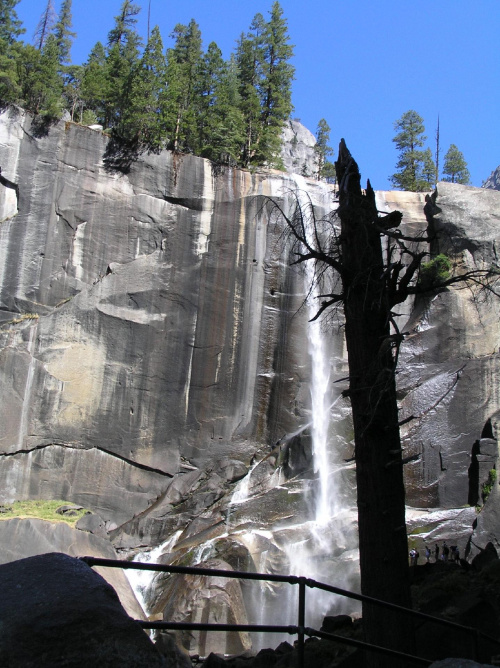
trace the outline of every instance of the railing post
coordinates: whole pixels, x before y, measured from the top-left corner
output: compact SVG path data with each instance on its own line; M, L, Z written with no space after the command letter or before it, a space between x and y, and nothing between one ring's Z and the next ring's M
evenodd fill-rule
M298 668L304 668L305 665L304 660L304 639L305 617L305 606L306 584L306 580L303 576L298 579L299 591L298 630Z

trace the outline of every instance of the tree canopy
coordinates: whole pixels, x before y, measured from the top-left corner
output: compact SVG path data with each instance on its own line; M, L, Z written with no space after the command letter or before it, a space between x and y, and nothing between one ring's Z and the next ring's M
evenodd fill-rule
M123 0L108 35L106 44L96 43L84 65L71 64L71 46L76 35L72 30L71 0L62 0L59 13L54 10L54 0L46 0L34 37L34 46L20 42L19 37L23 31L14 9L17 0L0 0L0 102L18 104L35 114L56 118L67 108L73 121L101 123L115 140L133 144L138 151L157 151L163 148L205 156L215 162L250 167L260 166L281 167L281 134L292 109L291 92L294 70L291 61L293 50L282 8L276 0L272 5L267 20L261 13L255 16L247 34L242 36L234 53L226 60L214 41L204 50L200 28L193 18L187 25L177 24L170 35L173 45L166 49L158 25L150 32L145 46L137 30L137 20L141 7L130 0Z
M399 189L411 191L423 191L432 190L439 179L438 163L440 151L440 121L439 116L436 131L436 162L434 161L430 147L424 148L427 137L424 135L425 129L422 117L413 110L408 110L394 123L394 127L397 132L393 139L399 152L399 157L396 167L400 170L390 177L392 184ZM470 175L464 157L455 144L451 144L444 158L444 163L442 171L443 180L468 185L470 181Z
M443 180L455 183L466 185L470 184L470 176L467 164L462 153L455 144L451 144L447 152L444 157L443 174Z
M394 124L394 128L397 132L393 139L399 152L399 157L396 167L399 170L390 177L392 184L397 188L410 191L421 191L430 190L434 184L428 182L433 169L432 181L434 182L435 168L431 152L422 150L426 140L424 123L420 115L413 110L408 110Z

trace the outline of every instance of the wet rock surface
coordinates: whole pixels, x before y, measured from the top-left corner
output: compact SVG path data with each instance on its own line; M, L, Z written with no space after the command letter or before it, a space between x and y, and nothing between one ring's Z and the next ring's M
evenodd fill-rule
M271 195L291 207L291 189L307 193L320 216L335 205L330 185L280 172L232 170L215 175L208 160L168 153L140 157L125 175L104 162L108 138L98 130L63 122L53 125L45 137L35 136L30 117L20 110L6 110L0 118L0 351L0 505L19 499L61 498L93 510L100 517L81 520L82 534L112 541L119 554L129 557L168 542L156 557L167 560L221 559L233 568L288 572L291 556L308 549L316 556L318 578L341 566L343 585L358 587L352 427L346 390L348 371L340 321L326 329L325 344L331 372L331 450L337 456L329 478L338 491L335 521L316 529L313 519L318 472L314 470L311 440L311 359L306 343L308 309L300 309L305 295L304 277L291 266L282 226L268 217L261 197ZM496 428L499 413L500 305L451 288L398 307L397 322L406 335L397 376L404 449L410 539L418 546L448 539L470 558L490 541L498 546L498 481L491 485L486 501L482 494L497 461ZM423 233L429 225L441 234L440 248L463 267L484 267L496 262L500 207L499 192L441 183L432 197L419 193L386 192L376 195L380 211L402 210L406 233ZM163 585L148 592L151 602L161 597ZM336 532L333 547L321 539Z

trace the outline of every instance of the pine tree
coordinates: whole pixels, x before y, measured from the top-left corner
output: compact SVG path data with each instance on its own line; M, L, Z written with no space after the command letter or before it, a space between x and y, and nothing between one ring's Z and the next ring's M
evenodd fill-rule
M451 144L444 158L443 174L444 174L443 180L454 183L466 185L470 184L470 175L467 164L461 151L459 151L456 145Z
M262 64L261 39L264 28L264 20L261 14L257 14L254 18L249 32L246 36L242 34L237 46L236 58L238 68L240 107L243 115L245 128L245 137L242 155L242 164L248 167L252 162L256 152L260 130L260 122L261 112L259 88L259 83L261 78Z
M85 68L79 65L69 65L64 68L64 86L63 95L65 103L65 107L69 110L72 121L81 122L83 113L82 84Z
M128 92L122 117L118 129L120 136L134 142L139 150L147 150L151 152L158 152L163 147L165 134L160 111L160 103L166 76L166 63L163 51L163 44L159 28L155 26L152 31L141 60L132 71L127 88Z
M293 108L291 100L291 88L295 70L294 66L289 62L293 55L293 47L289 42L287 22L283 17L283 12L277 0L272 5L270 21L266 23L262 38L262 80L260 85L261 95L261 130L256 155L261 164L266 163L271 166L282 167L280 155L282 130Z
M29 45L24 50L18 64L21 89L21 102L26 109L36 115L40 114L52 118L59 117L62 109L62 99L63 83L59 72L58 49L55 36L51 33L46 39L42 51Z
M197 84L197 78L200 72L202 52L202 39L198 24L192 19L187 26L180 24L176 25L171 36L176 40L175 46L167 51L167 90L163 100L163 107L167 130L169 137L169 147L175 151L193 152L197 142L196 110L194 101Z
M22 45L16 39L25 31L21 26L21 21L19 21L15 8L19 0L0 0L0 101L5 102L15 102L20 94L16 65Z
M25 29L21 27L22 23L18 18L14 8L18 4L19 0L0 0L0 53L5 53L6 49L15 42L17 37L24 33Z
M436 182L436 165L433 159L431 149L427 148L423 153L423 162L421 172L421 181L420 185L419 190L430 190L434 189Z
M108 51L106 61L106 76L105 99L103 119L105 127L114 127L118 125L123 114L129 78L133 69L137 66L139 59L139 51L141 40L135 28L140 8L128 0L124 0L121 6L120 12L115 18L115 24L113 28L108 34Z
M201 58L198 67L198 71L195 78L193 102L196 117L197 135L195 145L192 147L195 154L199 154L207 142L207 131L211 112L216 100L216 95L215 91L217 83L220 79L224 64L222 53L215 42L211 42L206 52Z
M108 98L108 83L106 57L105 49L101 42L97 42L90 53L86 63L84 64L81 82L81 98L83 107L94 112L99 123L106 127L106 102Z
M137 22L136 16L140 13L140 7L129 0L123 0L122 4L120 8L120 12L115 18L115 24L111 31L108 34L108 46L110 49L116 44L122 45L128 40L135 31L135 26Z
M294 76L294 68L289 61L293 55L293 46L289 44L287 25L279 2L273 2L270 19L267 23L260 13L253 18L249 34L241 36L237 49L237 60L239 69L241 108L245 121L245 141L242 161L244 165L263 165L282 167L280 155L282 129L292 110L291 95L291 86Z
M210 159L216 163L234 165L239 161L244 141L244 121L242 112L240 108L239 83L237 73L236 60L232 56L229 62L223 63L214 82L212 104L205 119L204 130L204 142L201 147L201 155Z
M327 165L335 166L327 160L327 156L332 155L334 150L328 145L330 138L330 128L325 119L323 117L318 123L316 134L316 143L314 147L317 159L317 176L318 180L325 178L325 171L328 172L327 176L331 177L332 174L331 167L327 167Z
M324 166L323 171L322 177L327 183L336 184L336 168L334 163L327 161Z
M42 51L43 48L48 37L55 25L57 16L53 4L53 0L47 0L46 6L41 16L34 33L33 39L34 45L38 51Z
M423 119L414 110L409 110L403 114L401 118L394 123L394 127L398 132L392 140L400 152L398 162L396 166L400 171L394 174L389 178L395 187L403 190L414 191L426 190L421 174L425 158L424 151L419 149L424 146L425 139Z
M58 48L59 61L61 65L68 65L71 61L70 53L73 40L76 35L77 34L71 31L72 23L72 14L71 10L72 4L72 0L63 0L63 1L57 22L55 25L54 32Z

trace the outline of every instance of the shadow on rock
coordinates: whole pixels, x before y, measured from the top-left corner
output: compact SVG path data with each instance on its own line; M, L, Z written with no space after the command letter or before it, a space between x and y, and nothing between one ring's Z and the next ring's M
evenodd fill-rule
M0 637L0 665L4 668L53 668L57 666L113 668L164 668L165 661L137 622L130 618L122 607L114 590L102 577L80 560L60 553L50 553L0 565L0 618L3 622Z
M128 174L133 163L137 161L142 151L137 138L127 139L116 132L113 132L111 137L107 144L103 158L103 162L107 172L119 172L123 174Z

